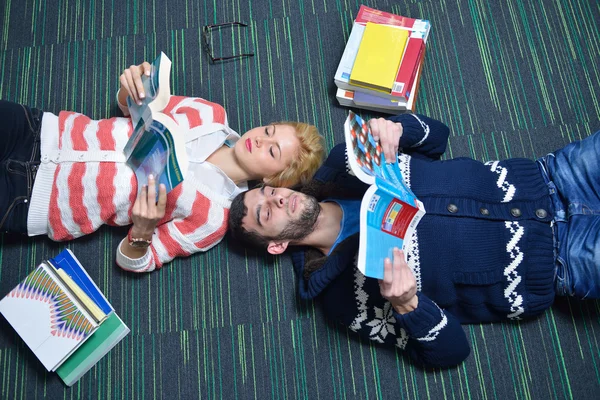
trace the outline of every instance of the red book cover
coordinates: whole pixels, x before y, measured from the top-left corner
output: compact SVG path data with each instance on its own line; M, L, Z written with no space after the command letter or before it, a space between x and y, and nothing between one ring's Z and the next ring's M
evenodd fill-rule
M424 48L422 54L422 59L421 64L417 69L416 77L415 78L415 82L413 83L414 89L414 93L412 93L412 102L408 101L407 109L413 112L415 112L416 108L416 104L419 92L418 88L419 88L420 81L422 74L422 67L426 52L426 48Z
M406 233L414 217L420 209L401 200L394 198L388 206L383 216L381 223L381 230L402 239L406 236Z
M391 93L392 96L399 97L408 100L417 69L421 61L425 44L422 38L414 37L410 37L399 68Z
M355 22L359 23L366 24L366 22L371 22L381 24L393 25L407 28L411 29L417 20L410 18L397 15L386 12L380 11L366 6L362 4L355 20Z

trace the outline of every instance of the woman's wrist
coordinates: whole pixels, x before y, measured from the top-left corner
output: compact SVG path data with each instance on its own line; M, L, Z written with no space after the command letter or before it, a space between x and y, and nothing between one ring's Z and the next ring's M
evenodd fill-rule
M127 95L126 91L124 91L122 87L120 87L117 93L116 100L117 100L117 104L123 115L128 116L129 116L129 111L126 100L128 95Z
M152 238L154 231L145 230L135 226L135 224L134 224L129 231L128 238L130 241L134 238L137 239L152 240Z
M120 249L121 254L127 258L135 260L135 259L139 259L145 256L148 251L149 246L136 247L132 245L129 239L129 235L124 241L123 239Z
M127 107L127 103L126 101L127 95L122 86L121 86L118 91L117 94L117 103L121 106Z

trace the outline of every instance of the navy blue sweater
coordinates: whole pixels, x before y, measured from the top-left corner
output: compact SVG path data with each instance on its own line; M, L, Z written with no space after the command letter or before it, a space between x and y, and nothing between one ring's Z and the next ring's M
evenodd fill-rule
M460 363L469 353L468 343L460 323L474 323L526 318L537 315L550 306L554 298L554 272L553 237L550 225L553 212L547 188L535 162L527 159L511 159L499 162L484 163L466 158L444 161L438 160L445 149L449 131L446 125L424 116L404 114L390 119L403 125L400 160L406 183L424 204L426 211L407 250L408 263L416 276L419 300L418 309L403 315L398 314L380 294L377 280L363 276L355 267L355 258L358 247L358 231L336 247L328 258L313 249L303 249L292 254L294 266L299 277L301 297L308 299L319 296L329 317L342 323L366 338L405 349L416 362L425 366L448 366ZM367 187L346 171L345 145L337 145L313 180L303 191L321 200L327 197L360 199Z

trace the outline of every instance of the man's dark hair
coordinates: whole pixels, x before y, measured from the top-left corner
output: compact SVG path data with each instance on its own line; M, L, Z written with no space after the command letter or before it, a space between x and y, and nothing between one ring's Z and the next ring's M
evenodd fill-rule
M240 244L262 249L263 250L267 250L268 245L271 238L262 236L254 231L249 231L242 226L242 221L248 212L248 208L244 203L246 192L242 192L233 199L229 212L228 223L228 227L232 238L240 243Z

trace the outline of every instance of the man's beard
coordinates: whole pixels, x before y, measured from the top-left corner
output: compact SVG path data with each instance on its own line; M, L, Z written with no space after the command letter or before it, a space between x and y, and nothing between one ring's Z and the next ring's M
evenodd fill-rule
M298 220L290 221L278 237L279 240L285 240L298 241L303 239L314 231L319 214L321 210L319 203L313 196L304 196L305 201L304 202L305 208Z

